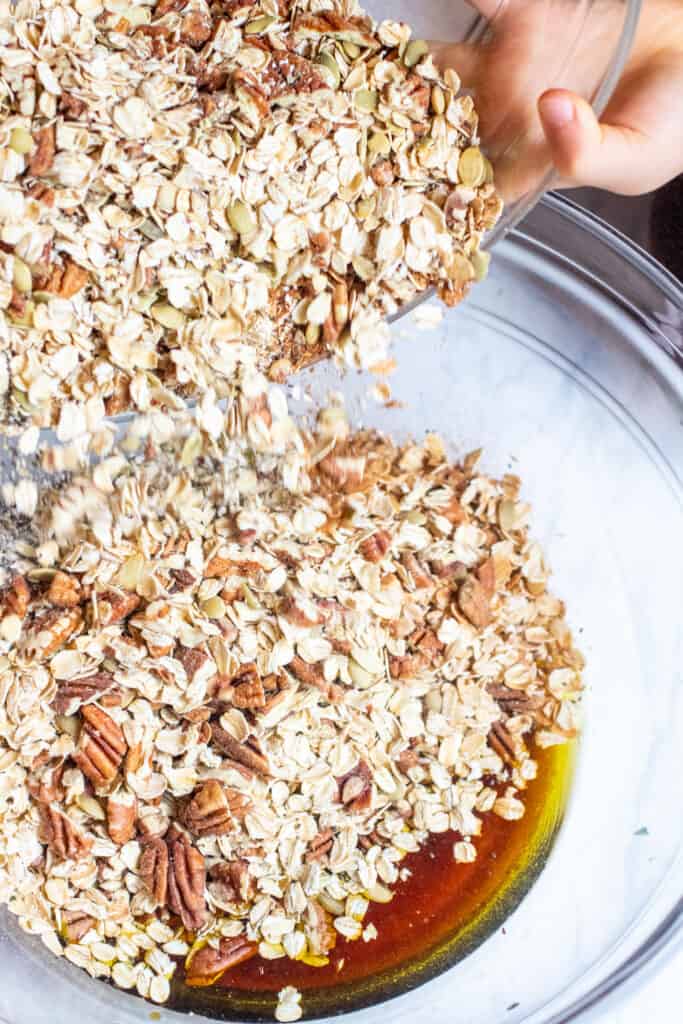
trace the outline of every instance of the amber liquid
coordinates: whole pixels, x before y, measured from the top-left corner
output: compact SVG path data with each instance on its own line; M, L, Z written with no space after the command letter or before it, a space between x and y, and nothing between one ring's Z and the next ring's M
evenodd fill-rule
M274 1000L279 989L291 984L305 993L303 1004L307 1016L355 1009L410 989L463 958L500 927L528 891L544 865L562 817L571 778L573 751L566 746L536 752L540 773L525 793L526 815L519 821L509 823L492 814L486 814L481 835L475 840L478 856L473 864L457 864L453 858L454 834L434 835L420 852L407 856L400 866L410 868L410 876L396 885L391 903L371 905L363 924L374 923L379 936L371 942L338 940L327 967L317 968L284 958L268 961L256 957L227 972L213 989L189 989L178 978L172 1005L174 1009L199 1012L221 1019L272 1020Z

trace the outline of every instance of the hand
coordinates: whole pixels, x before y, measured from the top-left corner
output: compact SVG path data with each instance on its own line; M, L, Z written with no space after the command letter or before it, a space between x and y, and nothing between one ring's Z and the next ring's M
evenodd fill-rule
M586 6L571 0L561 0L550 5L524 0L475 0L475 5L491 22L491 30L480 44L434 44L436 62L456 68L465 85L473 89L480 114L482 138L493 161L499 186L508 202L539 183L550 165L560 174L559 186L591 185L626 194L637 194L653 190L683 171L683 0L645 0L633 48L624 71L600 122L583 96L592 96L621 30L625 4L613 0L592 4L584 26L582 19ZM555 80L570 88L544 88ZM565 68L561 64L569 49L573 53ZM556 53L558 68L552 67Z

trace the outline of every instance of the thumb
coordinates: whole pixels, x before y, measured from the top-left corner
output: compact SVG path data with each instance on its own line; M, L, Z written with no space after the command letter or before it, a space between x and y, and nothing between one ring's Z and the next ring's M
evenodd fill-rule
M653 188L660 182L648 181L649 166L652 161L652 148L646 135L637 129L625 126L602 124L598 121L591 107L585 100L566 90L554 89L546 92L539 99L538 110L554 166L564 180L563 185L588 185L624 194L640 194Z

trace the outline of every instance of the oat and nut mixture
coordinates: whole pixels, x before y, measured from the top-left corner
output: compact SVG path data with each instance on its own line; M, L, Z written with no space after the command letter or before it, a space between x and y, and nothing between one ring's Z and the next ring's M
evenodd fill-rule
M107 413L175 404L210 387L226 395L242 346L253 346L275 380L333 350L349 365L382 366L389 337L384 317L432 284L453 305L487 266L479 242L501 213L489 163L479 150L476 112L453 71L437 72L426 47L403 23L374 23L353 0L144 0L0 1L0 389L2 421L29 416L39 425L59 424L64 439L91 429Z
M42 501L35 519L40 534L2 589L0 677L0 898L53 953L156 1002L167 1000L176 963L184 959L189 983L207 983L247 957L289 957L322 966L338 937L369 941L378 933L366 915L373 901L389 902L405 855L422 847L432 834L453 830L455 860L472 861L487 813L512 821L524 814L524 789L537 772L532 749L574 736L583 660L574 648L561 602L549 593L542 552L529 536L518 478L491 479L479 472L477 452L455 465L437 436L401 446L373 432L352 432L339 402L320 412L314 427L292 421L282 392L252 367L238 366L239 389L222 412L210 396L177 418L154 416L122 448ZM278 1020L296 1020L302 1014L300 994L289 986L280 993Z

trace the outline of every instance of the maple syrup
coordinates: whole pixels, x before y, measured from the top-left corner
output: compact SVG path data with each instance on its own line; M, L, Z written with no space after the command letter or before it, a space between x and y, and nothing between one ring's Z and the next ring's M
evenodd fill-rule
M572 744L534 751L539 767L538 778L530 784L524 797L526 812L521 821L509 822L487 813L481 835L476 841L478 856L472 864L457 864L453 857L454 833L434 835L418 853L408 855L400 866L410 868L410 875L394 887L394 898L389 904L371 904L363 924L375 923L379 936L374 940L350 942L340 937L326 967L316 968L285 958L268 961L256 957L229 970L213 988L187 988L180 973L174 985L171 1006L175 1010L192 1011L220 1020L272 1020L278 990L291 984L304 993L303 1004L306 1018L359 1008L406 991L431 978L470 953L499 927L523 899L544 866L562 818L572 774L573 758Z

